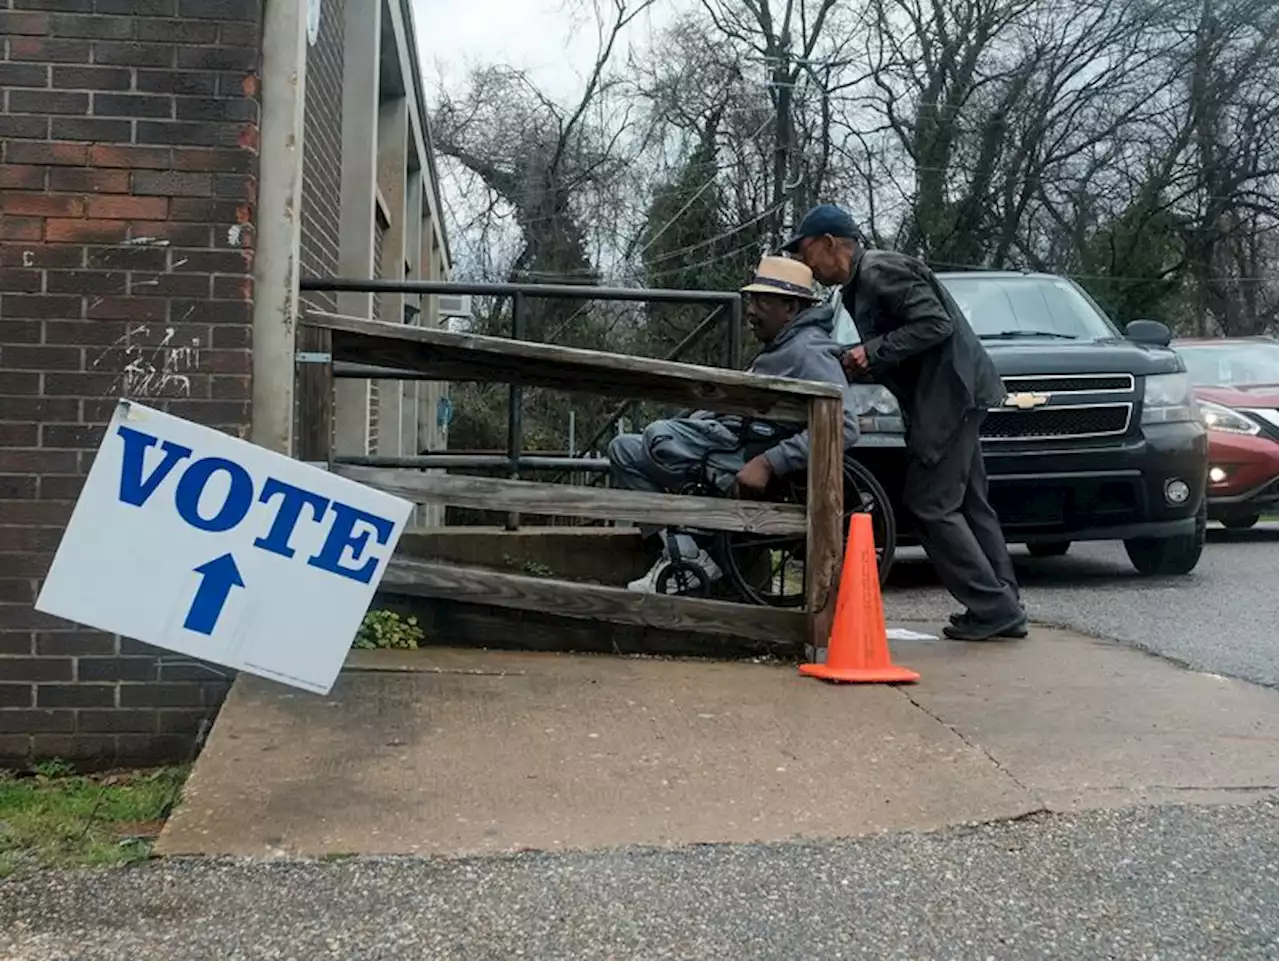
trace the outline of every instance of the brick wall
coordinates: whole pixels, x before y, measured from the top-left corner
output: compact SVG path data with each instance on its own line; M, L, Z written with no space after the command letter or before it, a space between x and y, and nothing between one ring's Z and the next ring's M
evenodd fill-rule
M195 729L220 701L226 682L199 664L35 613L31 607L115 401L122 395L242 436L249 426L253 219L256 195L257 91L261 0L10 0L0 15L0 89L0 404L0 761L35 755L108 762L172 758L187 752Z

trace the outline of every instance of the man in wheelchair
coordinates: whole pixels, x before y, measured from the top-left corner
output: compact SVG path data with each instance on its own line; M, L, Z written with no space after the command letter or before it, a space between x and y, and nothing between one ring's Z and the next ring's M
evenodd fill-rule
M806 469L809 444L808 429L737 416L695 410L686 416L652 422L639 434L621 434L612 441L607 452L614 485L622 489L674 493L703 493L756 497L763 495L773 481ZM855 444L858 434L852 391L839 360L839 346L833 339L834 307L819 303L809 267L788 257L763 257L752 281L742 289L746 316L763 347L748 369L754 373L837 384L844 390L844 449ZM650 572L628 585L633 592L657 593L660 572L674 561L672 551L679 551L680 559L700 569L709 584L723 575L703 545L691 534L641 526L645 536L659 535L660 556Z

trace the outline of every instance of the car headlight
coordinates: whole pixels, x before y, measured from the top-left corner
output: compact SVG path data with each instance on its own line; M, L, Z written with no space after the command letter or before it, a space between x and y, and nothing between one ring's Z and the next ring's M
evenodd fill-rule
M895 433L900 434L904 432L903 420L896 400L887 388L877 385L855 385L855 398L857 405L859 430L863 433Z
M1150 375L1145 378L1142 423L1147 424L1191 421L1196 419L1191 380L1188 374L1181 372L1166 374Z
M1240 435L1257 435L1261 429L1260 425L1251 419L1225 406L1208 401L1200 401L1198 405L1201 421L1208 430Z

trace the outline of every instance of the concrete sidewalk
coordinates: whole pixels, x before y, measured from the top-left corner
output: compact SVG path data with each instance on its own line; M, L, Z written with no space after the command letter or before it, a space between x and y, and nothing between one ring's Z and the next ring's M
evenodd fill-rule
M922 682L905 688L835 686L799 677L791 666L440 649L354 657L329 699L303 694L245 675L238 680L158 847L163 854L247 855L424 854L443 855L844 837L1015 818L1029 813L1171 801L1249 800L1275 791L1277 771L1277 691L1187 670L1139 652L1062 631L1038 629L1026 641L973 646L941 641L893 643L895 660L922 671Z

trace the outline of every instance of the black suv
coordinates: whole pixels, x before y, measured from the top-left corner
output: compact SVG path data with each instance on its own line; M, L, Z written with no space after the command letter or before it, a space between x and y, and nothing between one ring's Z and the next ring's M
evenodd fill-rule
M1003 405L992 410L983 425L983 448L993 504L1010 543L1025 543L1034 556L1061 555L1077 540L1122 540L1137 571L1151 575L1186 574L1196 567L1204 545L1206 521L1207 442L1183 362L1168 346L1172 333L1162 323L1135 320L1122 335L1096 303L1074 281L1054 275L995 272L938 273L992 356L1009 392ZM911 541L899 500L905 458L901 417L893 397L883 387L863 387L862 435L854 455L881 481L898 521L898 543ZM858 340L857 331L841 308L835 337L846 344Z

